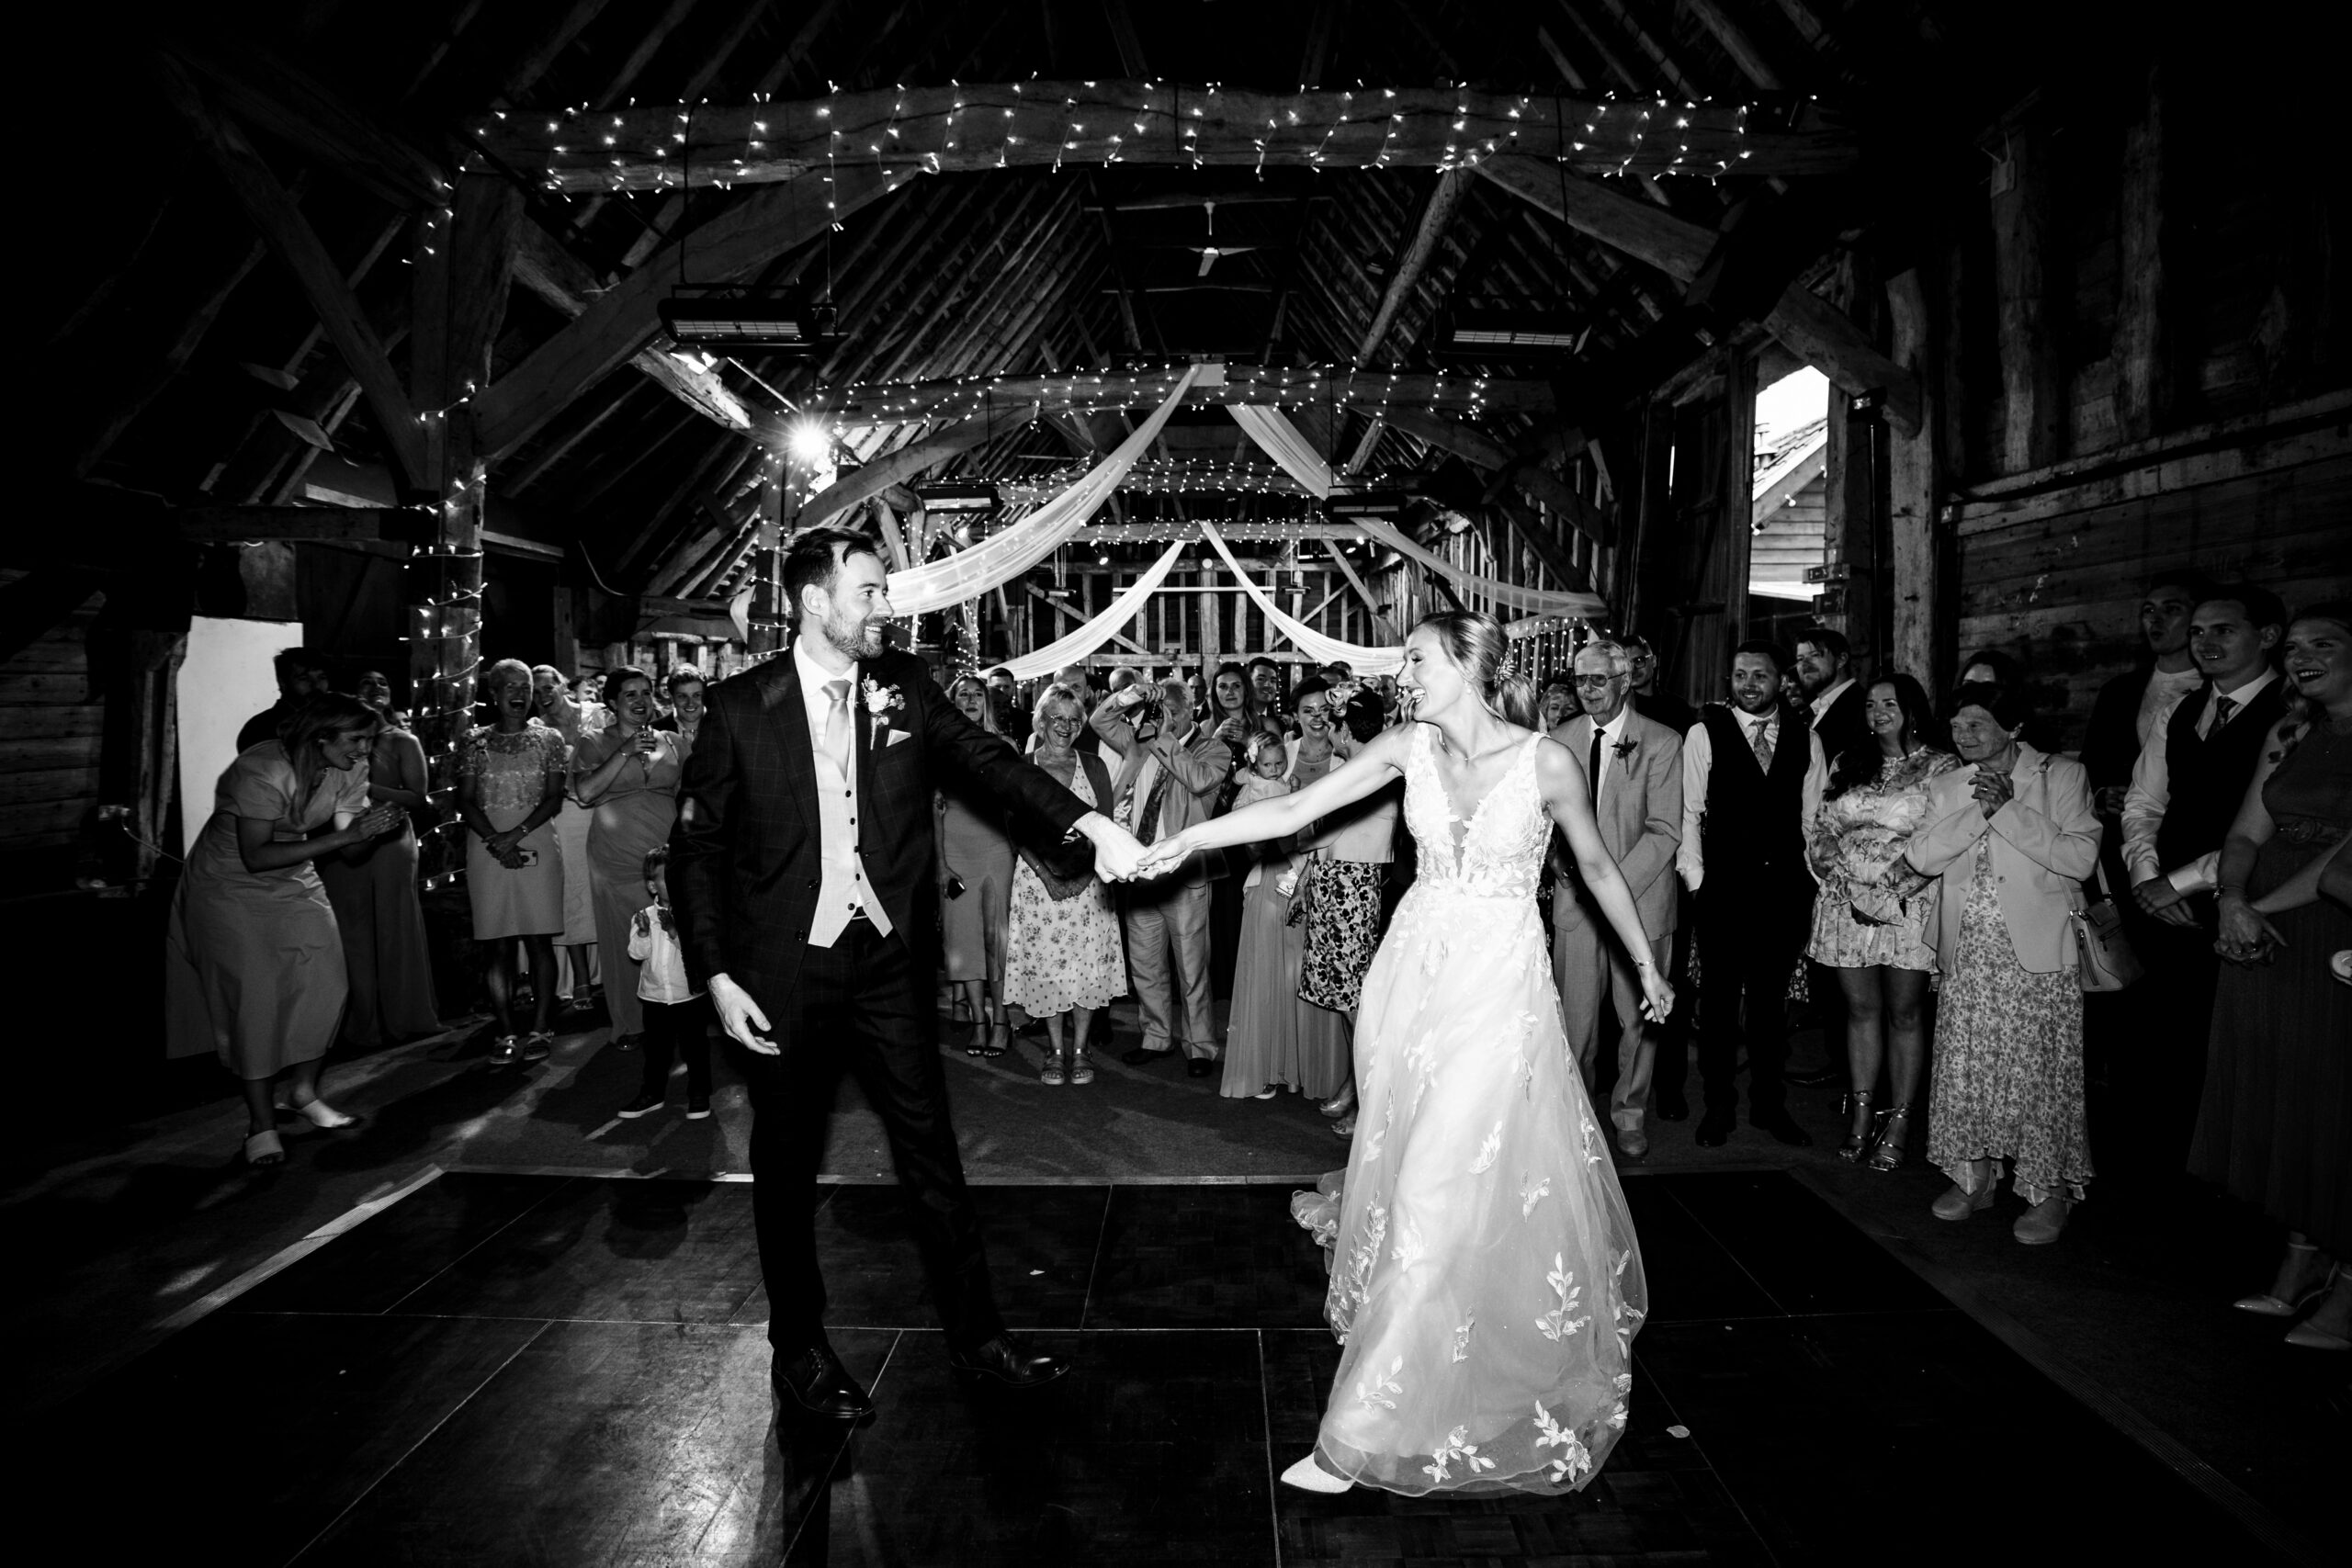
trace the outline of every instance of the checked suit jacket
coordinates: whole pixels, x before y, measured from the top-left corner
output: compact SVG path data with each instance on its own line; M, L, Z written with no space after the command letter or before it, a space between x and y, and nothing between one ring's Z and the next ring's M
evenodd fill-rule
M786 652L715 687L682 780L669 877L682 948L695 984L722 972L742 986L784 1034L793 1010L781 1006L798 982L821 880L821 829L807 705L795 660ZM1012 812L1017 835L1037 846L1057 845L1090 807L956 708L920 660L902 651L888 650L856 666L852 694L859 849L868 885L895 931L918 946L919 975L928 967L929 903L933 895L933 790L943 781L964 784ZM868 693L897 701L877 714Z

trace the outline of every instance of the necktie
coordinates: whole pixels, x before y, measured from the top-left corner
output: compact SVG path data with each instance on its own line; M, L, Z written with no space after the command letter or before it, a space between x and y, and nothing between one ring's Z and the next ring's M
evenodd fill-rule
M1603 730L1596 724L1592 734L1589 752L1588 779L1591 804L1597 808L1602 762Z
M1137 820L1136 836L1139 841L1148 845L1158 840L1160 814L1170 776L1164 761L1159 768L1147 795L1142 812Z
M850 682L846 677L826 682L825 689L829 698L829 706L824 724L823 741L827 754L837 763L845 778L851 773L851 741L852 728L848 707Z
M1752 749L1760 769L1769 773L1773 758L1773 747L1770 732L1770 719L1758 723L1752 733Z
M2228 723L2234 710L2239 705L2233 697L2222 696L2215 701L2211 728L2209 734L2217 732Z

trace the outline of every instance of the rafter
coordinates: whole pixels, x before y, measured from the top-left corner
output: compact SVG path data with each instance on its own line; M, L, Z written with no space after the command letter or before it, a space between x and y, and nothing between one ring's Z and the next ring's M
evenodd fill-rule
M1550 412L1555 405L1554 387L1547 381L1495 378L1473 374L1230 366L1220 385L1195 385L1187 396L1192 404L1325 402L1374 412L1395 407L1440 409L1461 416ZM964 378L932 382L851 385L825 398L824 412L845 424L891 423L1012 407L1093 411L1153 407L1171 391L1182 371L1170 370Z
M582 193L793 182L813 172L838 177L851 167L905 175L1109 163L1337 169L1472 166L1502 152L1562 159L1579 173L1786 175L1849 173L1859 155L1853 137L1823 122L1787 131L1746 130L1742 106L1719 102L1674 107L1455 89L1401 88L1361 95L1315 92L1284 95L1131 81L1062 81L883 89L810 101L539 113L493 111L467 129L508 167L543 172L547 189Z
M1465 169L1450 169L1440 175L1423 207L1417 228L1396 264L1391 278L1371 321L1356 347L1354 358L1358 367L1368 364L1396 320L1399 310L1410 299L1439 248L1469 186L1471 176Z

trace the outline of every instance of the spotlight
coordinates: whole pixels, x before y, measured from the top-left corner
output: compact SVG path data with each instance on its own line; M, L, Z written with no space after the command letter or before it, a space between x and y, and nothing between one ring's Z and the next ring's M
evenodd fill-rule
M813 417L804 417L792 423L787 438L787 449L794 459L807 467L819 467L831 460L833 448L832 432L825 423Z

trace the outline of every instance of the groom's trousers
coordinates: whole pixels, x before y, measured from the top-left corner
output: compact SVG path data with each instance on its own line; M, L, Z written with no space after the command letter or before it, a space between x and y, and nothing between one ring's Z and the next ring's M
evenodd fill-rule
M770 1309L769 1338L779 1352L794 1353L820 1341L826 1300L814 1242L818 1180L837 1082L844 1069L856 1079L886 1131L913 1237L948 1341L957 1348L973 1347L1001 1333L976 1211L969 1196L949 1114L930 987L903 939L857 919L831 948L808 948L794 995L758 998L784 1050L772 1058L730 1043L730 1055L748 1083L754 1114L750 1143L754 1221Z

